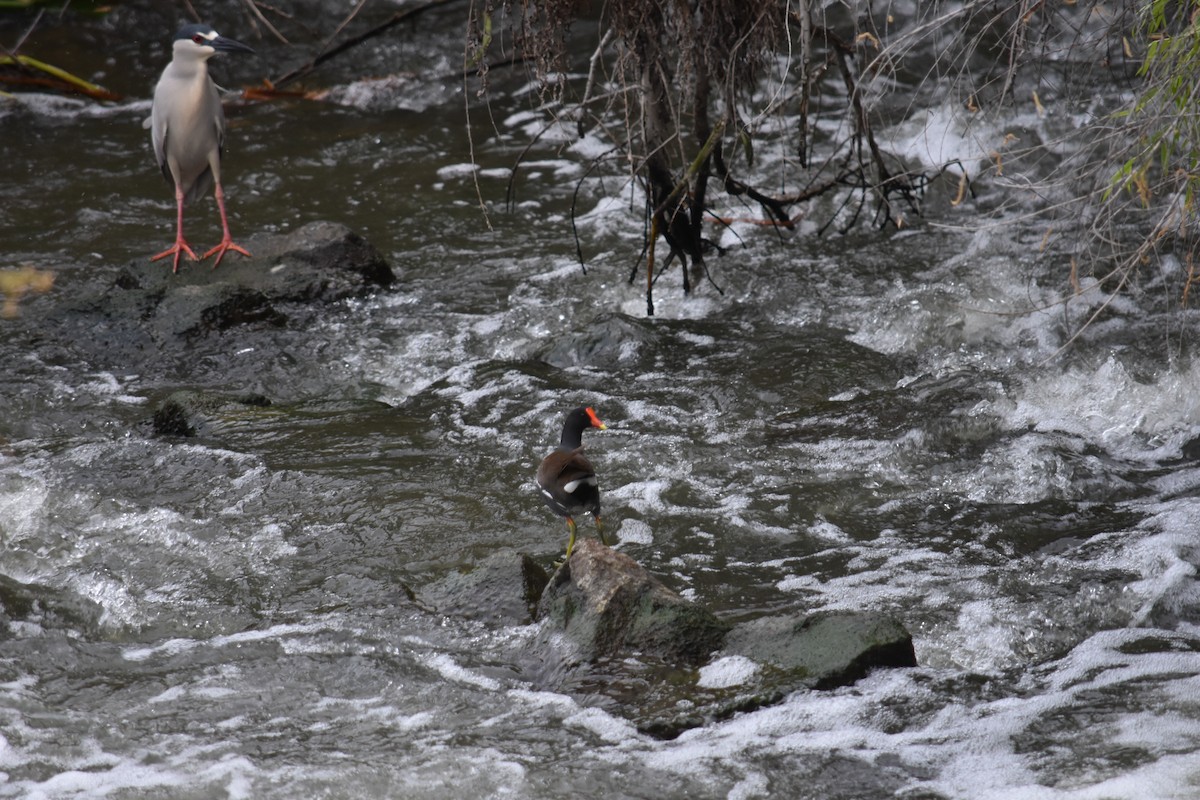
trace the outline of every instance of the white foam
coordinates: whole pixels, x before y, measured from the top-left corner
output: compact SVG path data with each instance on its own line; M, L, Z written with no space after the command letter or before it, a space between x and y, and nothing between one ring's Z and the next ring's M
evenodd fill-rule
M957 175L965 170L974 177L979 171L979 165L990 166L993 153L1004 145L1004 138L1008 128L991 123L984 114L971 114L959 104L947 103L910 115L904 123L880 135L887 143L887 149L903 158L916 161L930 168L939 168L945 165Z
M1200 433L1200 394L1193 390L1200 380L1200 364L1192 363L1184 369L1167 372L1148 381L1134 379L1117 358L1111 357L1096 369L1076 365L1062 371L1048 371L1025 381L1014 408L1006 414L1006 423L1014 429L1032 427L1038 431L1067 433L1089 442L1100 443L1116 455L1141 461L1153 462L1178 455L1183 443Z
M49 495L49 487L44 479L13 470L6 470L0 477L0 540L7 548L25 540L40 538L47 512L46 505ZM10 570L15 565L9 564L5 572L16 579L23 579L20 575L15 574ZM25 577L26 582L32 578Z
M667 511L668 505L662 498L662 494L671 487L672 483L666 479L654 479L656 480L631 481L606 492L606 496L615 500L619 500L623 505L630 507L642 514Z
M754 800L758 798L771 798L770 781L762 772L752 771L736 783L727 795L726 800Z
M511 114L504 118L502 124L506 127L521 127L531 122L540 122L544 117L543 113L533 110L523 110Z
M1141 573L1141 579L1130 583L1128 589L1140 603L1130 624L1138 626L1150 624L1152 615L1165 612L1183 614L1187 608L1200 607L1200 588L1197 584L1196 547L1195 531L1200 527L1200 498L1186 497L1168 502L1151 504L1148 517L1139 524L1139 535L1125 536L1116 541L1109 557L1114 562Z
M626 720L615 717L600 708L585 708L563 719L564 726L580 728L589 731L605 741L615 744L624 744L642 738L633 725Z
M719 689L746 684L755 678L760 669L759 665L750 659L739 655L721 657L701 668L697 685L704 688Z
M118 792L143 791L159 791L170 788L180 788L193 784L194 780L186 771L162 765L145 765L133 759L120 759L106 769L66 770L41 781L27 782L22 788L22 797L28 800L57 800L64 797L93 798L106 797Z
M647 546L653 544L654 537L652 528L647 522L634 518L623 518L616 534L620 544L637 544Z
M283 643L290 636L312 633L319 630L321 626L315 623L287 623L256 630L248 630L226 635L221 635L206 639L173 638L149 647L129 647L122 651L122 657L129 661L143 661L156 656L171 656L192 650L203 645L209 647L224 647L264 641L279 641Z
M479 169L479 165L469 162L444 165L437 170L437 175L442 181L464 178L473 174Z
M582 137L577 137L568 145L568 150L584 160L593 160L614 155L614 147L610 141L602 137L594 130L590 130Z
M808 529L808 534L817 539L832 543L849 543L854 540L842 528L826 519L819 517Z
M708 727L687 731L676 740L637 755L648 767L697 776L804 755L820 760L839 752L868 763L885 760L918 768L893 771L904 785L899 795L923 791L951 797L1065 799L1087 798L1186 798L1188 784L1200 771L1191 753L1176 755L1179 733L1187 729L1187 714L1169 714L1161 729L1153 723L1162 713L1157 701L1127 730L1118 730L1114 746L1125 736L1152 755L1150 762L1117 776L1046 786L1040 773L1044 751L1020 749L1020 737L1034 725L1079 713L1086 720L1092 706L1087 697L1099 690L1126 691L1132 703L1138 695L1154 699L1160 682L1173 687L1179 675L1200 673L1200 654L1193 652L1148 653L1129 657L1118 650L1126 642L1145 635L1144 631L1104 632L1084 642L1062 661L1030 672L1025 690L990 699L943 705L932 714L909 716L906 710L937 701L928 681L939 677L924 671L879 671L850 689L834 692L799 692L781 704ZM1057 731L1058 747L1068 747L1072 736L1094 741L1093 731L1068 722ZM900 704L899 717L884 710L892 700Z
M443 653L427 653L422 655L421 660L428 666L432 668L445 678L449 680L493 691L499 691L502 687L498 681L476 673L459 665L452 657Z
M56 94L47 94L32 92L20 92L12 95L5 100L17 103L34 113L53 118L75 119L80 118L97 118L102 119L130 115L143 117L149 114L151 103L149 99L120 103L102 103L84 99Z
M510 689L507 693L510 697L533 706L538 709L551 709L561 714L571 714L579 707L577 702L569 696L554 692L523 689Z

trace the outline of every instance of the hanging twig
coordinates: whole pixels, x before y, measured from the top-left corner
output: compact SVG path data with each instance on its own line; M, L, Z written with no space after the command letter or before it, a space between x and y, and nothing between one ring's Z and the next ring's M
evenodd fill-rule
M583 111L593 99L592 92L596 82L596 76L602 60L603 52L615 34L611 29L605 29L600 41L590 57L588 77L585 85L582 99L579 104L580 116L577 122L579 136L581 137L585 134L584 123L587 116Z
M536 135L531 138L519 154L510 170L509 178L506 185L505 198L505 210L511 212L513 208L515 193L515 182L518 170L522 162L536 143L541 139L544 134L550 130L551 125L546 125L539 130Z
M11 49L5 49L6 55L13 56L19 52L21 48L39 23L44 13L44 9L39 9L33 20L21 35Z
M573 192L569 216L577 255L583 274L587 275L587 270L576 221L577 217L577 208L579 193L585 181L596 167L600 164L603 159L616 150L619 146L615 146L603 154L593 159L577 183ZM632 284L632 275L630 280Z
M426 11L443 6L457 0L428 0L423 5L406 8L396 12L386 21L362 33L349 38L332 48L324 49L306 63L271 81L272 85L276 87L283 86L309 74L325 62L357 46L386 32L392 28Z
M243 0L244 4L247 8L249 13L266 27L278 41L284 44L291 44L261 12L255 0Z
M647 315L654 316L654 306L652 297L654 278L654 267L655 245L658 234L658 214L652 214L650 224L649 247L647 254L647 285L646 289Z

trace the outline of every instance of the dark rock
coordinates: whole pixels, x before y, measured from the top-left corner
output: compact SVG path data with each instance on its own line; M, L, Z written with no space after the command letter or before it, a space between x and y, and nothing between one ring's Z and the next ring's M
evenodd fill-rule
M244 326L280 327L288 323L287 307L325 303L369 294L392 285L396 278L382 255L370 244L342 224L315 221L287 234L258 234L243 243L253 255L248 258L229 252L215 270L210 262L181 261L178 273L173 272L169 261L152 262L143 257L130 262L104 284L84 283L70 287L71 301L63 306L64 333L76 329L89 335L97 349L125 361L138 358L141 351L171 349L192 341L197 336ZM53 317L44 321L53 326Z
M184 286L175 291L166 293L158 305L155 315L156 328L161 335L191 335L215 331L222 331L238 325L258 322L281 327L286 321L286 316L274 308L265 294L257 290L225 283L199 286Z
M804 617L778 616L761 618L742 623L735 627L725 640L724 655L741 655L779 670L792 688L804 687L822 689L850 684L864 676L874 667L913 667L917 665L911 635L899 622L882 614L854 612L827 612Z
M381 254L369 243L344 225L319 220L287 234L261 234L250 238L247 248L254 256L250 259L242 259L235 270L231 269L230 279L241 285L259 289L272 299L302 302L329 302L359 295L392 285L396 277Z
M426 587L419 594L421 601L439 612L502 625L526 625L533 620L538 601L549 579L545 570L528 555L511 550L501 550L489 556L477 564L466 566L459 572L452 573Z
M563 630L581 651L586 661L628 653L636 653L655 660L696 665L702 663L719 647L730 626L700 606L684 599L663 585L630 557L611 549L592 539L582 539L577 543L570 559L553 576L538 605L538 617Z
M190 437L207 434L224 422L245 415L249 409L260 409L270 405L270 400L260 395L249 394L234 397L186 390L172 392L155 410L153 421L154 431L160 435Z
M180 261L179 273L173 273L168 261L150 262L147 258L129 262L115 281L114 288L144 292L159 299L192 287L231 286L260 293L268 302L329 302L365 294L392 285L395 277L387 262L374 247L344 225L319 220L285 234L256 234L243 243L253 256L249 258L228 252L218 268L212 268L209 261L200 262Z
M325 304L375 293L395 283L395 275L376 248L340 223L315 222L285 234L259 234L241 242L254 254L250 259L230 252L215 270L211 262L181 261L178 273L173 273L170 260L151 262L147 255L115 268L73 270L59 276L36 317L27 314L22 320L39 348L62 347L65 362L85 361L94 369L160 375L194 375L198 363L234 381L247 383L288 356L289 347L309 347L306 328L326 312ZM236 338L236 352L229 345Z
M629 558L589 539L579 542L569 562L554 575L539 606L539 615L564 632L591 662L592 675L580 675L567 665L555 665L546 673L561 682L554 689L606 696L613 712L628 718L645 734L666 740L706 723L781 702L795 691L827 689L851 684L876 667L914 667L916 660L910 633L894 619L877 613L827 612L804 616L772 616L741 623L733 628L666 589ZM742 682L729 686L704 680L705 669L695 669L713 658L742 657L757 667Z

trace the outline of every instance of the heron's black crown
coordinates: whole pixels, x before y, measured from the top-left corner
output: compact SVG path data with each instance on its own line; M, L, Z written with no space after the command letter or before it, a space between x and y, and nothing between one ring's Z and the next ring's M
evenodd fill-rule
M173 41L184 40L192 40L195 36L199 35L206 39L210 38L217 33L210 25L199 23L197 24L190 24L183 27L176 33Z

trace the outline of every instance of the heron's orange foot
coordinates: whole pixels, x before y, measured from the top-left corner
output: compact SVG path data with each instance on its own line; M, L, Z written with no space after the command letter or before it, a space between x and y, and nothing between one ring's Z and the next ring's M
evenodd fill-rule
M190 260L194 261L199 260L195 253L183 239L179 238L172 247L154 256L149 259L153 262L173 255L173 272L177 273L181 254L186 253Z
M226 252L231 250L247 257L251 257L251 254L245 249L235 243L230 238L225 238L218 244L204 254L202 260L207 259L215 254L217 257L213 265L213 270L218 267Z

